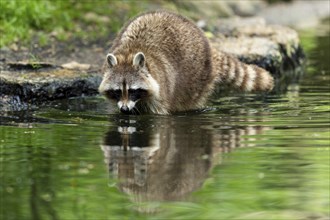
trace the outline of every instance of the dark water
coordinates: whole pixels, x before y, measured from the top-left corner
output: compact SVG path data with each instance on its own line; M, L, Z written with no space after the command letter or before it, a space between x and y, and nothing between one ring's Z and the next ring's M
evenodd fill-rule
M101 98L73 99L26 111L1 113L0 140L1 179L0 184L1 201L0 219L286 219L329 219L329 144L330 90L329 39L328 34L302 34L303 45L309 58L308 65L282 79L281 89L271 95L232 95L214 98L209 104L210 108L204 112L164 116L126 116L108 113L107 103Z

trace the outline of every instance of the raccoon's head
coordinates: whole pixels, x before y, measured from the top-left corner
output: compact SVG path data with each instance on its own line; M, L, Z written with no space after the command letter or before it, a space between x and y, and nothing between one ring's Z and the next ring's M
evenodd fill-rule
M136 106L143 106L143 103L147 103L149 99L157 97L159 94L159 85L149 72L146 63L146 57L141 51L132 56L126 56L109 53L106 58L106 66L102 82L99 87L99 92L105 96L111 101L116 102L121 112L127 114L137 113L141 110Z

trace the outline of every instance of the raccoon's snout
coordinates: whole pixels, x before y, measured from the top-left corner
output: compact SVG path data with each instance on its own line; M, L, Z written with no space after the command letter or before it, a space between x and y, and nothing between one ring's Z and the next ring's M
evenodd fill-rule
M130 112L131 112L127 106L123 105L120 109L121 112L125 114L130 114Z
M136 102L134 102L130 100L131 101L126 102L120 101L117 103L120 111L125 114L135 114L135 106Z

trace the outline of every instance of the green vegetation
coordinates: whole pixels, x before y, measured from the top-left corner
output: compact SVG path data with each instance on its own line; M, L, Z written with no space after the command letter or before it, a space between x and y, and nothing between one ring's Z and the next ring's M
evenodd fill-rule
M42 45L46 45L48 37L52 36L59 40L66 40L72 37L80 37L84 39L92 39L96 37L105 36L111 32L116 32L121 27L122 23L130 17L145 9L147 6L148 1L96 1L82 1L74 0L70 1L56 0L2 0L0 3L0 33L1 37L0 42L0 47L7 46L15 42L25 45L33 38Z

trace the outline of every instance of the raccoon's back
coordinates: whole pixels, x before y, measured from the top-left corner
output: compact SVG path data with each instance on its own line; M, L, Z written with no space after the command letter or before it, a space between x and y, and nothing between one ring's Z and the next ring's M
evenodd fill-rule
M185 58L192 58L194 54L190 54L187 52L193 52L197 53L204 50L209 47L208 42L200 29L187 19L179 15L164 11L157 11L155 12L151 12L140 15L129 22L125 25L117 37L111 49L113 52L117 49L130 49L132 53L132 50L142 50L147 53L152 53L156 52L161 53L169 57L173 57L176 61L178 57Z

